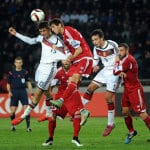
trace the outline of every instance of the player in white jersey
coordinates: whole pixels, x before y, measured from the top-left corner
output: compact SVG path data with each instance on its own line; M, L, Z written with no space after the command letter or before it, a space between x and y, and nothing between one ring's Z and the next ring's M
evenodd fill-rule
M64 51L64 44L61 39L57 36L52 34L50 29L49 26L48 22L44 21L39 24L39 29L40 35L36 37L32 38L23 35L19 33L12 27L9 28L9 32L10 34L31 45L34 44L41 42L42 48L40 63L36 71L35 76L35 80L37 83L37 88L33 98L31 104L29 104L22 116L13 120L12 119L12 124L16 125L18 124L28 116L32 110L33 109L34 109L40 100L43 93L45 94L46 98L46 107L47 105L46 111L47 109L46 114L48 118L51 114L50 104L50 100L52 99L51 93L49 92L49 88L50 84L56 73L57 67L57 62L61 60L63 60L67 58L65 54L61 51Z
M115 59L118 52L117 51L118 44L115 42L111 40L105 40L103 31L100 29L96 29L91 33L91 37L94 48L93 52L94 58L93 72L95 72L99 71L96 75L93 80L89 85L87 89L82 98L83 104L85 104L89 102L92 98L92 96L95 90L102 86L104 83L106 86L106 97L105 97L108 107L108 124L106 128L103 133L103 136L106 136L110 134L112 130L115 126L114 121L114 102L113 100L115 96L115 93L118 87L119 77L113 75L113 70L115 62ZM104 67L101 70L99 66L98 65L100 59Z

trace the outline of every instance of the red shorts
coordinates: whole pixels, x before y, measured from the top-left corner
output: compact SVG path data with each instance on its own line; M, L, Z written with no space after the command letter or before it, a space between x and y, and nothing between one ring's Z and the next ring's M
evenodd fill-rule
M129 107L135 111L133 112L139 113L144 112L146 111L146 107L144 94L142 86L139 86L135 88L131 90L132 89L126 89L126 87L122 96L122 107Z
M55 113L63 118L65 117L68 112L69 114L69 115L73 117L75 112L80 110L84 108L82 103L81 98L79 91L75 91L69 98L65 100L61 108L54 111Z
M73 74L76 74L74 73L80 74L85 77L89 77L90 73L91 75L92 70L93 60L88 58L85 58L83 59L78 62L72 64L70 68L68 74L70 78Z

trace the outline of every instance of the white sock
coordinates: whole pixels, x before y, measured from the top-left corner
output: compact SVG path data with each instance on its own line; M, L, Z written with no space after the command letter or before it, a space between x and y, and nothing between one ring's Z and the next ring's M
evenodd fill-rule
M82 97L81 96L82 104L85 105L90 102L89 101L89 100L86 99Z
M22 118L24 119L29 115L33 108L32 108L28 105L21 117Z
M51 117L52 115L52 111L51 106L46 106L46 117Z
M115 110L108 110L108 125L113 125L114 123L114 114Z

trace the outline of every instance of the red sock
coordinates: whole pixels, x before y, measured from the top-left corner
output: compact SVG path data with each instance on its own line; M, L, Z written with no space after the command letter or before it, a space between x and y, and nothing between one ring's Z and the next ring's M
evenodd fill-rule
M56 120L53 120L49 121L48 125L49 137L52 138L53 138L54 134L54 131L56 127Z
M63 99L64 100L71 96L74 90L75 91L77 88L77 84L74 82L73 82L69 83L69 84L62 97Z
M73 133L73 137L78 137L80 130L81 126L80 126L81 118L80 118L80 115L76 116L74 116L79 118L75 118L73 119L73 128L74 128L74 133ZM78 117L79 116L79 117Z
M84 93L83 98L84 98L90 101L92 99L93 93L94 92L91 93L87 91L87 92Z
M133 132L134 131L132 117L130 116L126 116L125 118L124 116L125 123L129 131L129 132Z
M148 128L149 130L150 128L150 116L148 116L144 121L146 125Z
M115 106L114 107L114 102L110 102L106 105L108 106L108 110L114 110Z

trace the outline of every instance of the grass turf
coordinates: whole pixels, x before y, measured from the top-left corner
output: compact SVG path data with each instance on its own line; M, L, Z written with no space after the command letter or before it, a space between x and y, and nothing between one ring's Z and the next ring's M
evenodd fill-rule
M133 138L132 142L129 144L124 144L124 141L128 131L127 130L125 126L123 118L119 117L115 118L116 127L108 137L102 137L102 133L106 126L107 120L107 118L89 118L86 124L82 128L80 132L79 138L81 142L84 146L82 147L77 147L73 144L71 143L72 137L72 122L70 122L68 117L62 121L57 119L57 127L55 131L55 135L54 142L52 146L44 147L40 145L46 140L48 136L47 127L48 122L47 121L39 123L37 122L35 118L31 118L31 126L33 130L32 132L26 132L26 125L24 120L19 126L18 124L16 132L10 131L10 119L8 118L5 119L1 118L0 121L0 150L44 150L48 149L61 150L70 150L74 149L87 150L126 150L124 149L133 150L145 150L149 149L150 145L150 142L145 141L150 138L150 133L143 123L140 119L141 118L134 118L134 123L135 127L138 132L137 136Z

